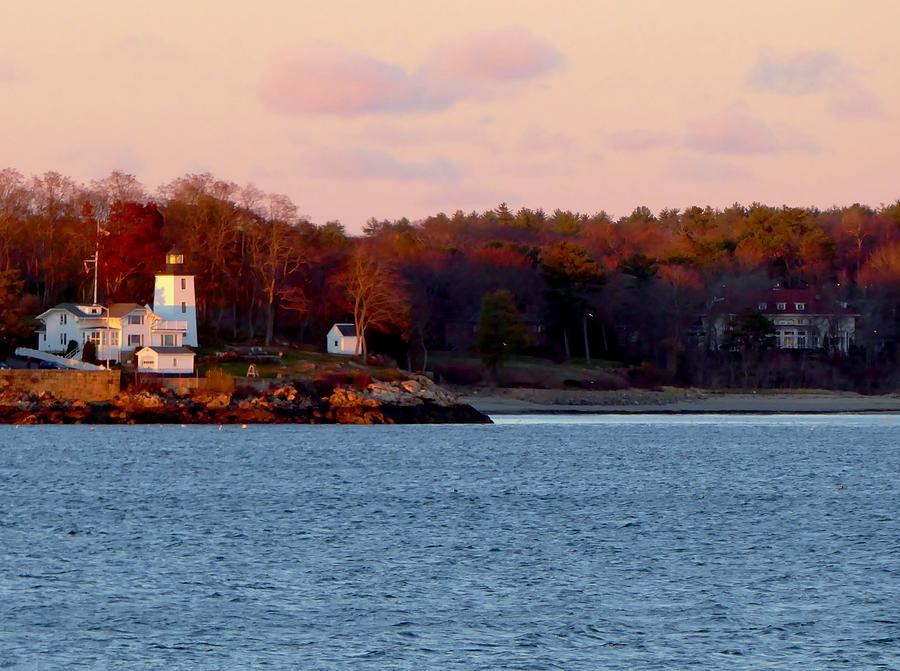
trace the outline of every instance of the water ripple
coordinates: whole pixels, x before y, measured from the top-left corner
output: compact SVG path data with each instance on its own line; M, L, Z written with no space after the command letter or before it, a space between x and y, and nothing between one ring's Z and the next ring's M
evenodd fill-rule
M758 418L732 420L666 418L465 427L253 427L246 431L208 427L0 427L0 669L160 669L725 669L900 668L900 521L900 424L880 418Z

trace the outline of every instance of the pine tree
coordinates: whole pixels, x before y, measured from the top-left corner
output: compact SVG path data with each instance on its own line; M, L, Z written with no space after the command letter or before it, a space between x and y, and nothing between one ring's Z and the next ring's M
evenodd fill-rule
M528 343L528 334L522 323L514 296L509 290L501 289L483 295L481 303L481 312L475 338L475 348L481 355L483 362L492 374L496 374L497 370L505 364L509 357Z

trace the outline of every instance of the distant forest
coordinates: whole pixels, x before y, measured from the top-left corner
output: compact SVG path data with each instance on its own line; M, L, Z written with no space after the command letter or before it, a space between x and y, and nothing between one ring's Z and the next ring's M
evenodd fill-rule
M4 349L33 340L31 317L60 301L91 302L93 274L85 265L100 240L99 301L152 303L153 278L171 247L183 252L187 271L196 275L201 342L282 342L323 346L325 333L335 321L358 322L371 334L369 345L415 367L426 366L429 351L469 352L476 345L483 298L507 289L526 337L516 341L520 351L560 361L590 355L652 372L661 381L709 385L742 383L722 371L740 364L744 351L708 352L699 320L717 297L768 287L814 287L825 297L850 303L860 315L854 346L847 357L832 352L770 353L767 378L753 384L788 386L799 384L877 390L896 386L900 333L900 201L875 208L858 204L824 210L759 204L662 210L656 214L643 206L620 218L561 210L511 209L504 204L484 212L437 213L420 220L369 220L360 236L349 236L340 221L310 222L301 217L291 199L203 174L184 175L151 194L132 176L118 172L85 186L55 172L29 177L9 168L0 173L0 344Z

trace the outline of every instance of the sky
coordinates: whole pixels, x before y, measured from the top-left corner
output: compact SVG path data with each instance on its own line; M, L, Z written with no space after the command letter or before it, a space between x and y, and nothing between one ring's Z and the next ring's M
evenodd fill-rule
M370 217L416 219L438 212L485 210L498 205L626 214L639 204L658 209L757 203L827 207L861 202L874 206L900 199L900 50L895 47L900 5L896 0L761 0L737 3L714 0L437 1L421 0L300 2L204 0L8 1L0 9L0 163L29 175L55 170L87 183L118 169L136 175L151 191L182 174L202 172L289 196L316 224L338 219L353 233Z

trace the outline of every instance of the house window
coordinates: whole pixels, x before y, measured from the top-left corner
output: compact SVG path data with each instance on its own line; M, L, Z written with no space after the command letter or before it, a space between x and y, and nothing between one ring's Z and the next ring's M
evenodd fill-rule
M797 348L805 349L807 346L807 332L804 330L799 330L797 333Z
M185 302L181 302L181 311L182 313L186 313L186 304Z
M142 335L138 334L128 334L128 346L138 346L142 345Z
M63 332L64 333L60 333L60 344L62 345L66 345L67 343L67 334Z
M144 315L129 315L127 319L127 323L131 325L142 325L144 322Z
M109 332L109 341L111 346L115 347L119 347L119 332L114 330Z
M172 367L176 369L178 368L178 363L176 358L173 358L172 361Z
M801 311L805 310L805 303L799 302L795 304L795 308L797 311Z
M46 333L43 333L42 336L42 341L45 342L46 342Z
M759 311L763 311L767 309L767 303L763 302L759 302L761 303L758 303L758 309Z
M177 345L176 340L176 336L173 334L164 334L161 336L162 346L172 347Z
M334 347L339 347L339 342L340 341L336 340L334 342Z
M101 343L101 333L97 330L87 332L86 337L86 342L88 341L93 342L95 346L99 346Z
M779 310L785 310L786 308L786 303L782 302L780 302L776 304L776 308Z
M61 313L59 322L62 326L63 325L67 324L67 313Z
M182 290L186 290L186 278L181 278L181 288Z
M167 254L167 263L174 265L183 264L183 255L179 254L173 254Z

